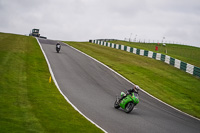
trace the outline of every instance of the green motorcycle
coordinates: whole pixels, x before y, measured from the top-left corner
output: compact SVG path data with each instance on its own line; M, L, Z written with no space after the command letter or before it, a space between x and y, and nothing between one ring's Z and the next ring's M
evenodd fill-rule
M132 92L134 93L130 94L127 95L123 92L121 92L121 97L127 96L124 98L122 99L124 100L119 101L120 98L117 97L115 103L114 102L114 107L117 109L121 107L121 108L125 110L126 113L130 113L133 109L135 105L136 106L139 102L139 97L138 93Z

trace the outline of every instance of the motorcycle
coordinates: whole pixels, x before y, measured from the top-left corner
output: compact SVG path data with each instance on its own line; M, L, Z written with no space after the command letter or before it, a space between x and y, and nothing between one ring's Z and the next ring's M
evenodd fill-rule
M127 95L123 92L121 92L121 97L126 96L126 97L122 99L124 100L119 101L120 98L117 97L115 102L114 105L115 108L118 109L121 107L126 113L130 113L133 109L139 102L139 97L138 93L132 92L134 93L130 94Z
M59 53L60 49L61 49L61 45L59 43L58 45L57 43L56 48L57 53Z

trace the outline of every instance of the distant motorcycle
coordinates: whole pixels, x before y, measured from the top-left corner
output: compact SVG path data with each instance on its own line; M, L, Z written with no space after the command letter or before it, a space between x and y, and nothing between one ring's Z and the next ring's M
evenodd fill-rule
M127 96L124 92L121 92L121 97L125 96L126 95L126 96L123 100L119 101L120 98L117 97L115 103L114 102L114 107L117 109L121 107L126 113L130 113L133 109L139 102L139 97L138 93L133 92L130 96L130 94L128 95Z
M56 45L56 50L58 54L61 48L61 46L58 42Z

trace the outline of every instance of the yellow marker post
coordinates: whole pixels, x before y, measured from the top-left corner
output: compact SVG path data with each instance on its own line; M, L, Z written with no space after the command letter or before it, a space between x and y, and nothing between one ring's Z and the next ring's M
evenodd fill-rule
M49 83L51 83L51 75L49 78Z

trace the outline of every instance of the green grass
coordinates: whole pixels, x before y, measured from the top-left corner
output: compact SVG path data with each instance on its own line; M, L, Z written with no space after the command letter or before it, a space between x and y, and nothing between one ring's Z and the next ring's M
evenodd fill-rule
M66 42L70 45L74 47L95 58L113 69L134 83L139 85L143 89L156 97L169 104L183 111L196 117L200 118L200 79L193 76L165 63L146 57L127 52L120 50L114 49L107 47L85 42Z
M184 62L189 63L198 67L200 67L200 48L195 47L191 46L182 45L172 44L166 44L166 47L161 44L158 45L158 51L155 51L155 46L157 46L157 43L138 43L122 41L111 41L112 43L124 45L136 48L152 51L160 53L166 54L165 50L166 50L167 47L167 56L168 55L172 57L183 61Z
M76 111L73 108L63 97L53 83L50 84L48 81L50 74L46 62L37 42L35 38L31 37L10 34L0 33L0 132L21 132L19 133L28 132L53 132L51 133L60 132L102 132L101 130L87 120L81 115Z

